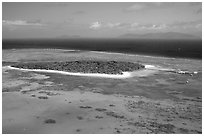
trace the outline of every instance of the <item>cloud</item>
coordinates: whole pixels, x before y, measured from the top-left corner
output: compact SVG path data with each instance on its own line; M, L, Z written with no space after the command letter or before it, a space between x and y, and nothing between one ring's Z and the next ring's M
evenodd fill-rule
M89 28L92 29L96 30L105 29L120 29L135 30L149 29L149 30L153 29L151 30L157 30L166 29L167 27L167 25L165 24L140 24L136 22L130 23L121 23L119 22L115 23L107 22L109 23L102 22L104 23L94 22L93 22Z
M117 28L121 27L121 23L117 22L118 23L113 23L109 22L107 23L103 22L103 23L96 21L98 22L94 22L88 27L91 29L98 30L104 28L110 28L108 29L114 28L112 29Z
M194 21L190 21L176 22L169 24L162 23L154 24L144 24L134 23L126 24L126 28L129 30L159 30L157 31L161 30L165 30L169 29L167 30L176 29L200 29L202 26L202 21L200 20L196 20Z
M127 26L126 27L127 29L131 31L140 30L159 30L157 31L161 30L164 30L168 28L168 26L167 25L162 23L160 24L143 24L135 23L131 23Z
M167 28L167 25L165 24L147 24L141 25L141 24L137 26L137 29L141 29L152 30L163 30Z
M175 27L173 28L177 27L184 28L185 29L191 27L195 27L200 24L202 24L202 21L200 20L197 20L193 21L187 21L179 22L175 22L171 24L168 25L171 27Z
M167 25L165 24L140 24L136 22L132 22L134 23L118 23L118 25L115 25L115 28L122 28L130 30L133 29L131 30L142 29L150 29L154 30L152 29L157 30L166 29L167 27Z
M157 24L151 23L145 24L141 24L137 22L124 23L118 22L113 23L111 22L101 22L103 23L97 22L93 22L90 26L89 28L94 30L115 29L115 30L120 29L131 31L143 30L152 31L161 31L175 29L187 29L185 30L192 29L201 29L202 27L202 21L200 20L196 20L198 21L193 21L179 22L175 22L170 24L160 23L155 23Z
M139 24L135 23L137 24L133 23L132 22L131 27L129 27L129 30L159 30L157 31L164 30L179 29L196 29L194 28L199 29L203 28L202 27L202 22L201 20L198 20L194 21L188 21L180 22L176 22L169 24L160 23L158 24Z
M44 25L40 23L42 21L38 20L29 21L21 20L13 20L15 21L7 20L3 20L2 23L3 25L7 25L20 26L40 26Z
M97 30L95 29L99 29L102 25L101 23L97 21L98 22L93 22L90 26L89 28L92 29Z

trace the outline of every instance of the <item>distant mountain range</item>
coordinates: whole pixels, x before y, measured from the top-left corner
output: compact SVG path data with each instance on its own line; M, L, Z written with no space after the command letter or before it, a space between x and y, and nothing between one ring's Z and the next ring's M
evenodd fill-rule
M198 37L193 35L181 33L175 32L168 32L166 33L154 33L140 34L142 35L138 34L132 34L130 33L119 36L118 38L122 38L135 39L201 39L201 37Z

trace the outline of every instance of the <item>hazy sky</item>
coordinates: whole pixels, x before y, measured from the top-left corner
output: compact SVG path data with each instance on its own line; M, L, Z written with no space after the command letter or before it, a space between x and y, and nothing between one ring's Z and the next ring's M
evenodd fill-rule
M157 3L159 2L151 3L140 3L142 2L134 3L115 2L111 3L48 3L9 3L4 2L2 7L3 11L2 22L3 38L36 38L77 37L94 37L98 38L117 37L123 34L131 33L140 34L162 32L180 32L200 36L201 38L202 28L202 3Z

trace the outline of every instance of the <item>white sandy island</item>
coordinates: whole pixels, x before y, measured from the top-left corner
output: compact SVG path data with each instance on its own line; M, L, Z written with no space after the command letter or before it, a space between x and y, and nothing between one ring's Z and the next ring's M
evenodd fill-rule
M141 70L138 70L130 72L121 72L124 74L108 74L92 73L77 73L69 72L54 70L38 69L27 69L19 68L8 66L6 67L9 69L19 70L26 71L42 72L51 73L56 73L66 75L81 76L96 77L105 78L120 79L124 79L131 78L136 76L137 77L142 77L154 74L155 73L162 70L163 71L168 71L169 69L168 70L157 67L153 65L145 65L145 68Z
M125 79L133 77L141 77L151 75L159 71L173 72L177 73L182 72L174 69L164 68L158 66L150 65L145 65L145 67L144 69L130 72L122 72L122 74L109 74L93 73L78 73L62 71L54 70L38 69L28 69L18 68L10 66L7 66L8 69L20 70L25 71L44 72L49 73L56 73L66 75L79 76L96 77L104 78L121 79Z
M53 70L37 69L29 69L17 68L9 66L7 66L7 68L12 69L18 70L29 71L42 72L53 73L57 73L66 75L81 76L96 77L108 78L121 79L128 78L132 77L132 76L131 72L122 72L123 74L119 75L121 74L108 74L92 73L77 73L69 72L61 71Z

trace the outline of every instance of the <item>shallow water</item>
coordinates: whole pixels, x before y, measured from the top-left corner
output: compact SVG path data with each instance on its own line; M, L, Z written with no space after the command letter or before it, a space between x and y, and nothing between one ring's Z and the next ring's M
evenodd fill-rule
M53 51L37 50L8 50L3 52L3 61L12 63L7 63L8 66L14 62L21 62L56 61L79 60L83 59L100 60L115 60L135 62L139 62L143 64L151 66L145 72L137 71L133 77L124 79L116 79L68 75L64 75L55 73L51 73L5 69L2 70L3 82L2 86L3 90L2 96L3 102L2 107L3 133L116 133L116 128L125 133L147 133L150 131L142 131L143 129L128 125L127 123L139 120L138 114L145 120L158 118L157 123L172 124L178 128L185 128L185 133L200 133L202 127L200 111L202 104L202 60L186 59L158 58L139 55L131 56L120 54L106 54L89 52L73 53L65 53L57 50ZM136 101L144 98L149 100L141 103L145 105L142 110L137 108L131 110L137 110L137 112L132 113L128 111L126 106L128 101ZM192 72L196 71L199 73L193 75L176 73L171 71L172 69L178 71L187 71ZM179 108L189 106L190 103L192 107L187 107L185 112L173 113L176 110L173 107L177 106ZM155 103L156 107L162 105L157 112L153 113L152 106L145 107L150 103ZM48 119L52 119L56 120L56 124L47 124L43 122ZM95 111L95 108L106 108L109 113ZM165 103L173 109L169 112L160 111L163 107L165 111L169 107L160 103ZM128 120L115 118L116 114L125 116ZM171 121L165 121L173 116L179 116ZM79 108L81 106L91 106L92 108L83 109ZM175 133L183 133L183 131L174 130ZM41 99L40 95L48 98L46 99ZM158 105L156 101L160 101ZM110 104L115 105L111 107ZM187 125L182 124L183 122ZM188 119L190 117L193 119Z

